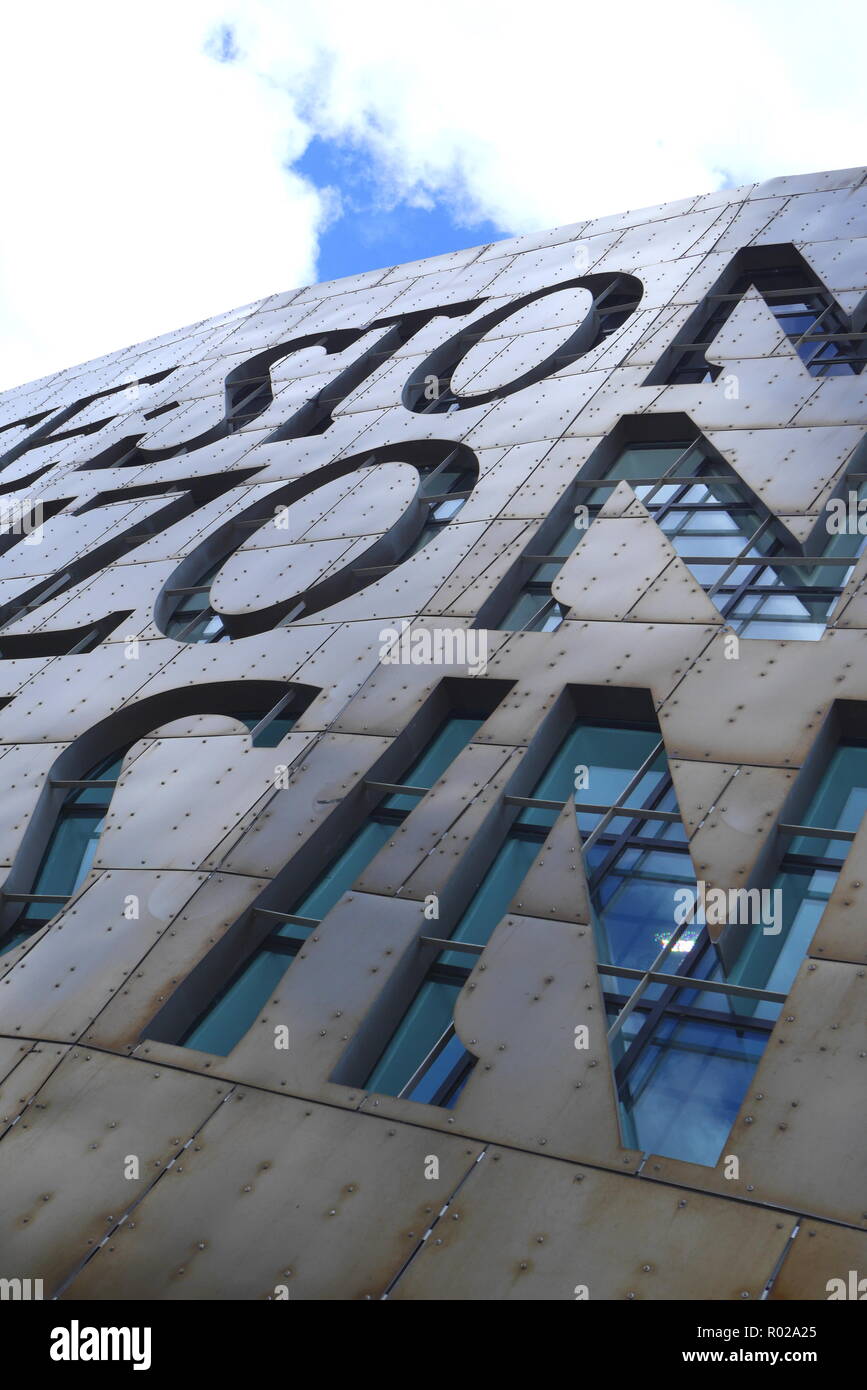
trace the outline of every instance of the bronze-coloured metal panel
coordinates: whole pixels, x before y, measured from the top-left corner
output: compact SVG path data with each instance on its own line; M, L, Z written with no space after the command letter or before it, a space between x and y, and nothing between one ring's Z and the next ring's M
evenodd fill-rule
M769 1210L738 1205L668 1187L657 1189L632 1175L607 1173L515 1152L489 1149L389 1296L394 1299L523 1300L758 1300L787 1241L792 1222Z
M82 1049L72 1049L50 1073L20 1122L7 1130L0 1143L0 1179L5 1193L0 1228L5 1268L42 1279L48 1297L77 1269L124 1216L224 1099L229 1087L214 1081ZM43 1057L47 1070L53 1059Z
M379 1299L419 1244L437 1213L476 1161L481 1145L322 1106L239 1088L200 1131L172 1171L165 1172L113 1239L103 1246L66 1290L68 1299L266 1299L287 1296L293 1300Z
M770 1301L864 1300L867 1293L867 1233L831 1224L807 1220L801 1223L797 1236L791 1243L786 1257L769 1294Z

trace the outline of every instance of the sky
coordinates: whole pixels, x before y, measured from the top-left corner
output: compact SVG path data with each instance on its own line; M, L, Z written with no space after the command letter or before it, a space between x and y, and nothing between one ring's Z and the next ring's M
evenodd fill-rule
M292 287L540 229L786 174L856 166L867 153L867 111L863 98L863 55L867 48L867 7L859 0L665 0L592 4L582 0L438 0L434 5L392 0L153 0L142 6L102 0L31 0L6 9L0 53L0 390Z

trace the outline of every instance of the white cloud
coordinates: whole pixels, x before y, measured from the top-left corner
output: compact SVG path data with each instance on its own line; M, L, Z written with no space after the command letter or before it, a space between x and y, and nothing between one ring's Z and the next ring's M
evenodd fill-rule
M0 382L13 384L312 278L315 274L316 232L324 204L312 186L282 167L301 153L310 134L284 97L243 66L219 64L204 54L204 42L221 11L205 0L151 0L146 7L104 3L18 5L6 14L0 62L0 119L5 134L0 162L5 203L0 233Z
M5 107L3 169L0 377L16 381L315 277L317 233L335 207L335 193L317 191L288 168L314 133L356 142L377 160L385 199L396 191L418 203L441 197L466 221L486 216L515 231L554 225L780 174L855 165L864 157L865 123L859 66L867 38L867 13L860 3L836 0L822 8L796 0L575 4L573 0L438 0L437 5L410 5L404 0L274 0L186 0L180 5L154 0L144 9L87 1L18 7L7 20L0 69L0 107ZM222 22L234 25L242 57L223 65L205 55L205 40Z
M318 0L299 28L295 8L264 2L244 9L248 61L291 91L317 56L319 79L312 117L317 129L358 140L379 153L384 174L408 189L421 188L462 200L467 214L488 215L516 231L546 226L710 190L729 176L742 180L858 163L864 153L865 120L858 67L867 33L864 5L838 0L821 9L798 0L718 0L698 6L693 0L588 5L568 0L440 0L434 7L389 0L363 6L351 0Z

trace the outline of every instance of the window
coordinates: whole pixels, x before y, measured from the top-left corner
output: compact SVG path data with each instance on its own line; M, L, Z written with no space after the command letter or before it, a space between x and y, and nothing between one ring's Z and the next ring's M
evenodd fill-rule
M550 554L525 554L522 558L523 565L533 567L521 586L519 594L498 624L501 629L509 631L556 631L568 613L568 609L552 596L552 583L584 534L576 528L571 517L550 547Z
M54 784L70 786L36 875L31 894L4 894L9 901L24 901L25 907L9 935L0 942L0 954L20 944L51 920L82 883L92 864L127 747L100 761L83 779Z
M593 915L601 986L611 1025L610 1040L625 1140L634 1146L698 1162L715 1163L756 1065L783 996L770 994L757 1004L750 989L731 989L717 946L695 915L679 922L675 910L680 895L696 891L694 871L664 749L656 727L580 722L540 785L541 797L561 799L568 788L569 764L589 766L588 791L576 794L576 809ZM713 988L681 987L679 977L713 981ZM532 816L550 818L554 812L532 811Z
M577 718L528 798L505 797L520 809L502 845L364 1084L369 1090L444 1106L454 1105L476 1061L454 1032L453 1007L475 961L508 908L573 788L576 770L587 768L586 789L575 792L577 821L590 894L601 986L610 1024L609 1036L625 1141L638 1148L705 1164L716 1162L867 803L867 741L847 740L838 749L800 825L779 827L787 845L775 886L782 890L782 912L765 935L760 914L747 932L732 919L714 943L699 911L677 915L686 894L699 901L692 863L659 731L654 725ZM763 910L769 899L753 888L747 901Z
M779 937L758 937L742 951L731 979L760 984L764 988L787 992L805 955L846 858L850 844L867 808L867 739L843 738L832 754L823 777L802 818L802 825L780 827L785 849L774 884L782 896L785 933ZM837 831L835 839L822 832Z
M271 932L180 1040L184 1045L219 1055L227 1055L252 1025L294 958L314 929L363 872L365 868L476 733L488 714L468 711L451 713L396 785L406 790L388 790L392 784L368 783L369 787L384 793L362 827L349 837L343 848L306 891L290 899L287 911L255 909L275 922Z
M427 515L419 536L403 557L404 560L415 554L431 541L460 511L473 490L478 470L460 462L455 450L443 463L423 474L420 489L420 496L427 505Z
M79 888L92 864L124 759L135 742L169 721L205 713L225 714L246 724L254 747L276 747L320 691L308 685L252 680L243 682L185 687L144 700L136 707L119 711L83 736L89 741L98 735L102 746L116 747L80 778L67 775L75 769L76 744L61 754L49 777L48 828L41 831L46 836L33 851L40 863L34 877L31 870L24 881L33 885L25 892L6 890L0 895L0 906L13 909L0 919L0 954L20 944L52 919ZM66 791L57 811L54 789ZM34 817L28 834L38 829L40 811Z
M158 617L166 634L184 642L219 642L280 626L311 615L355 593L384 576L427 545L456 516L470 496L478 477L478 459L465 445L447 446L440 441L414 441L411 445L394 446L348 461L347 472L394 460L413 462L420 476L419 497L424 507L420 528L394 558L396 547L387 536L376 546L383 551L388 563L350 566L317 583L309 590L256 614L230 619L232 631L227 630L226 622L213 608L208 600L214 577L239 546L238 530L261 527L271 519L271 514L253 512L236 517L222 529L226 547L218 562L211 561L196 584L166 588L164 595L171 605L167 617ZM268 505L276 506L281 495L275 494Z
M783 852L773 887L772 930L729 925L715 947L704 928L696 935L675 972L647 971L631 998L616 989L625 972L609 971L605 995L612 1022L611 1043L627 1142L648 1150L707 1164L716 1162L795 975L802 962L867 804L867 740L845 738L839 743L798 825L778 826Z
M657 731L640 725L602 725L578 719L534 787L530 801L564 803L572 793L577 767L587 766L594 798L613 801L623 794L629 807L647 804L655 818L643 838L628 814L602 824L597 807L578 812L578 828L593 839L591 889L599 897L601 949L628 963L645 960L658 952L661 934L672 931L672 883L691 882L694 877ZM365 1083L367 1089L434 1104L453 1105L475 1061L454 1033L453 1005L479 954L509 907L559 812L542 804L528 805L519 797L520 809L500 849L447 940L460 944L439 954L411 1006Z
M707 363L706 352L744 294L755 286L813 377L860 374L867 359L867 335L853 332L846 317L800 255L791 248L760 248L759 258L766 263L769 250L788 257L778 265L756 263L752 268L741 269L745 262L756 259L756 253L742 252L735 259L730 271L694 314L671 351L647 383L685 384L715 381L724 368Z
M627 478L639 499L735 632L744 637L819 640L830 612L848 580L867 538L856 534L822 535L822 544L812 544L808 554L702 437L662 443L633 443L624 448L606 473L607 485L582 484L581 495L593 517L618 481ZM858 494L867 496L863 481Z
M558 507L560 533L549 550L544 543L555 514L543 526L518 565L519 591L498 625L509 630L555 631L569 611L553 597L551 585L583 535L571 522L571 506L585 504L592 522L621 479L627 482L735 632L743 637L818 640L867 540L853 531L832 535L817 527L822 541L800 545L702 437L632 442L620 449L600 478L574 483L567 496L570 512ZM843 485L851 483L859 499L867 498L867 481L854 460Z
M166 592L177 599L172 614L165 627L165 634L186 642L213 642L229 640L222 620L209 603L210 584L225 560L220 560L203 574L198 585L182 588L170 589Z

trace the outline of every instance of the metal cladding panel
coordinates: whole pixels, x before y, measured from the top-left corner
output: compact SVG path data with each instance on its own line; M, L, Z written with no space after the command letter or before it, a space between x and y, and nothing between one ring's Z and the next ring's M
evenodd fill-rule
M732 429L708 432L708 439L738 474L772 511L780 515L788 513L808 513L815 507L822 492L839 472L863 437L863 427L843 425L797 429Z
M703 1163L642 1151L622 1097L631 1047L605 1033L634 986L665 998L666 984L600 972L598 858L580 845L572 801L556 800L519 877L487 911L483 950L435 962L504 845L520 842L519 807L576 717L660 727L683 830L659 819L657 852L679 848L682 874L723 890L769 885L836 739L867 740L867 556L852 543L841 566L829 515L844 501L849 535L862 536L867 370L817 375L804 336L787 330L759 273L804 267L857 360L864 326L865 170L772 179L274 295L0 395L0 865L0 1054L0 1279L28 1273L75 1298L322 1298L574 1298L580 1284L595 1298L815 1298L864 1260L863 1094L865 1057L864 826L858 826L837 880L797 928L798 973L777 1018L740 994L738 1029L764 1028L765 1047L742 1104L704 1084L699 1099L718 1121L721 1155ZM785 626L786 593L765 636L735 630L716 591L630 467L589 526L568 527L587 478L601 479L623 449L701 437L735 474L782 551L795 602L819 605L811 640ZM455 984L454 1034L476 1063L449 1104L384 1094L365 1085L426 979ZM423 756L448 716L466 719L467 742L427 776ZM684 379L670 379L679 354L716 306L731 309ZM184 1039L241 997L247 1012L206 1050ZM564 621L525 622L518 600L540 592L565 609ZM425 792L391 800L420 759ZM59 892L55 877L75 841L79 857ZM309 917L302 902L323 892L331 910ZM662 973L686 963L688 950L662 956ZM366 859L361 831L385 823ZM747 276L738 302L714 298ZM728 952L730 930L707 926Z
M482 538L487 528L484 521L453 525L435 536L421 551L414 555L402 566L382 578L373 573L362 591L330 607L328 617L336 621L350 623L370 618L380 619L384 625L396 619L415 617L419 610L418 599L422 598L422 608L426 613L435 595ZM316 617L300 618L299 625L318 624L320 620ZM363 565L364 559L353 555L351 559Z
M201 923L202 899L207 901L216 886L203 874L139 870L114 870L92 875L70 905L58 914L49 933L43 933L26 949L22 946L0 982L5 1023L11 1032L62 1040L80 1038L86 1031L88 1042L118 1048L135 1044L142 1024L152 1017L164 994L168 995L194 962L197 948L204 952L220 930L211 910ZM234 877L220 880L220 907L227 927L267 882Z
M29 1042L20 1042L11 1038L0 1038L0 1079L5 1079L18 1064L25 1054L29 1051L31 1046Z
M817 732L835 699L867 700L867 668L864 631L829 630L822 640L819 660L813 644L772 639L740 642L737 662L726 657L725 634L721 632L692 666L673 697L660 711L661 727L670 756L697 759L712 755L723 760L794 768L801 765L815 742ZM708 729L713 729L713 745L709 748Z
M802 1300L857 1299L863 1302L867 1289L863 1274L867 1264L867 1232L814 1221L804 1221L791 1245L769 1296L772 1301Z
M63 646L63 634L73 630L84 634L109 613L118 613L122 622L106 640L128 643L133 636L143 641L158 639L162 635L152 621L154 601L176 566L171 560L151 563L119 564L70 588L56 600L50 600L28 614L10 621L7 630L10 635L20 636L30 633L57 633L58 646Z
M142 1062L72 1049L37 1090L25 1117L5 1132L0 1149L0 1171L5 1195L0 1230L4 1260L12 1270L37 1269L49 1295L71 1276L180 1151L227 1094L227 1087L208 1079L160 1069Z
M353 892L345 894L295 958L285 957L282 976L274 983L257 1019L226 1057L218 1057L151 1040L139 1043L138 1054L167 1063L210 1071L217 1075L356 1109L364 1092L356 1088L332 1083L329 1079L366 1016L418 948L418 939L425 925L418 903ZM282 1047L280 1035L286 1029L288 1046ZM351 965L351 970L341 970L340 961Z
M481 536L469 555L456 566L436 595L429 602L430 613L467 618L474 617L482 600L490 593L492 587L506 575L512 564L521 554L532 534L532 528L520 521L504 520L492 523Z
M138 643L136 658L127 660L119 655L117 644L105 643L86 655L57 659L35 673L2 713L5 736L9 742L70 742L84 734L102 719L130 703L149 679L177 655L177 647L162 640Z
M592 931L588 928L510 914L496 929L484 957L457 1001L454 1023L463 1042L481 1060L461 1095L455 1118L473 1132L489 1133L523 1148L633 1171L640 1156L619 1142L615 1097L605 1039L605 1010L596 969ZM576 1030L586 1026L589 1046L576 1051Z
M5 1135L12 1126L21 1123L27 1128L36 1115L26 1115L40 1089L67 1055L68 1048L51 1043L34 1044L2 1039L2 1070L4 1074L0 1086L0 1127Z
M570 798L547 837L539 854L526 874L514 899L514 910L529 917L571 922L584 926L593 921L585 863L580 851L580 840L576 824L574 800Z
M69 1299L115 1298L222 1299L378 1299L417 1247L435 1215L476 1161L481 1147L452 1136L431 1136L420 1128L383 1123L314 1104L237 1088L197 1135L180 1163L163 1175L112 1241L104 1245L64 1292ZM425 1177L430 1155L437 1159L438 1177Z
M604 1173L549 1159L496 1149L488 1151L389 1296L393 1299L562 1300L758 1299L786 1244L793 1222L772 1211L744 1207L670 1188L656 1190L632 1176Z
M569 609L573 619L652 622L683 621L722 623L719 615L672 546L638 502L634 515L608 518L603 511L588 532L586 539L563 567L552 588L555 597ZM676 585L675 596L669 595L666 585ZM629 557L628 568L618 557Z
M684 562L678 558L673 558L647 588L625 616L627 622L656 623L691 621L723 625L723 620Z
M860 582L851 594L847 593L843 597L835 612L833 626L840 628L851 628L863 630L867 625L867 587L862 576ZM859 561L858 571L863 574Z
M133 967L126 971L122 988L114 990L86 1029L84 1039L88 1044L110 1050L132 1050L152 1018L188 973L268 886L268 880L235 875L171 872L113 871L97 881L96 889L108 878L113 886L114 900L129 904L131 895L139 917L153 920L152 938L138 941L130 954L140 951Z
M782 808L794 780L794 773L777 768L741 767L725 787L703 824L697 829L690 842L692 858L699 876L718 887L729 886L740 887L750 879L757 857L763 850L771 827L780 819Z
M301 848L311 833L369 772L388 745L384 739L372 737L350 739L340 735L327 734L315 740L308 755L292 763L282 756L273 761L288 765L287 784L276 790L244 825L244 834L216 840L212 867L231 873L273 876L283 867L294 850Z
M118 785L94 863L95 869L138 868L196 869L205 861L212 846L225 838L246 814L273 795L276 757L272 749L251 747L248 734L220 737L150 739ZM279 749L287 764L302 756L313 736L293 732ZM161 803L161 788L176 785L178 794L173 797L174 815L167 819Z
M850 381L844 380L841 391L832 397L826 390L827 383L820 380L817 390L806 400L793 417L791 422L797 426L826 426L839 423L846 425L863 425L867 408L867 389L861 376L856 376Z
M693 836L715 806L721 793L728 787L736 769L732 764L719 764L700 762L692 762L671 758L669 764L683 824L689 835Z
M34 806L48 774L58 755L63 751L65 744L21 744L9 743L4 745L0 765L0 810L2 814L2 839L0 843L0 863L9 868L15 859Z

